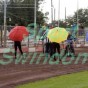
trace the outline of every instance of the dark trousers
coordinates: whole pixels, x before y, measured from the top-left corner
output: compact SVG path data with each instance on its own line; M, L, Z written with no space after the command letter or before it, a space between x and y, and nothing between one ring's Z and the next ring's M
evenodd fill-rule
M50 43L46 43L45 46L45 53L50 53Z
M67 54L69 49L70 53L76 54L75 53L74 49L73 44L70 44L66 46L65 50L65 54L66 56L66 52Z
M51 42L50 48L50 52L51 50L50 55L51 56L57 52L58 52L59 55L60 53L60 44L55 42L53 42L52 44ZM55 57L54 56L54 58L55 58Z
M21 54L23 55L23 53L21 47L21 42L20 41L16 41L14 42L15 54L15 58L17 54L17 47L18 47Z

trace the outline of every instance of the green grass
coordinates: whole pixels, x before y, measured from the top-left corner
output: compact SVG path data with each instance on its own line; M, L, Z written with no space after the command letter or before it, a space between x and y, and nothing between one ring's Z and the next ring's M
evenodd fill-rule
M54 77L44 80L43 80L36 82L31 83L18 86L15 88L88 88L88 71L84 71L86 72L82 72L70 74L61 76Z

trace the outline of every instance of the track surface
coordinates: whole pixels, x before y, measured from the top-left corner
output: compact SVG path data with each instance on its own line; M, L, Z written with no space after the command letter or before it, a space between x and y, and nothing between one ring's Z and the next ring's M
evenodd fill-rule
M56 65L50 65L49 63L49 59L46 64L43 64L44 58L44 56L42 56L42 58L39 64L36 64L37 59L38 59L40 51L39 53L38 51L38 53L33 63L34 64L30 64L30 61L33 55L33 53L30 57L29 55L27 62L24 64L21 63L21 62L17 64L14 63L16 62L14 58L12 62L13 63L11 63L7 65L1 65L0 63L0 88L15 88L15 86L20 84L30 82L39 80L44 79L55 76L60 75L67 74L75 72L83 71L84 70L88 70L88 62L87 60L85 64L82 64L83 57L80 58L82 59L80 59L78 64L74 64L77 58L75 56L75 60L73 60L71 64L67 65L63 65L62 61L61 61ZM84 48L75 48L76 54L77 56L80 53L88 53L88 47ZM0 54L0 60L9 61L5 58L3 58L3 54ZM72 58L68 57L67 60L68 61ZM10 55L14 56L13 55L13 54L10 53Z

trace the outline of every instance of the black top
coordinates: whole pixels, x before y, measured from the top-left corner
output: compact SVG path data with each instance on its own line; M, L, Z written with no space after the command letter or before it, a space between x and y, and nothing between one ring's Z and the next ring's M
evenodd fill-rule
M21 41L14 41L14 45L21 45Z

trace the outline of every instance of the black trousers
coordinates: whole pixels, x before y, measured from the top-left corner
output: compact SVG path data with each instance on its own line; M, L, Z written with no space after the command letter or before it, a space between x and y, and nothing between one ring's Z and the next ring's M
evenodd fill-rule
M20 52L23 56L23 53L21 47L21 42L20 41L16 41L14 42L15 54L15 58L17 54L17 49L18 47Z
M71 53L75 54L75 52L73 44L70 44L66 46L65 51L65 56L67 52L68 54L68 49L70 52Z
M57 52L58 52L59 55L60 53L60 44L55 42L52 42L50 46L50 52L51 50L50 55L51 56Z
M46 43L45 46L45 53L50 53L50 47L51 43Z

